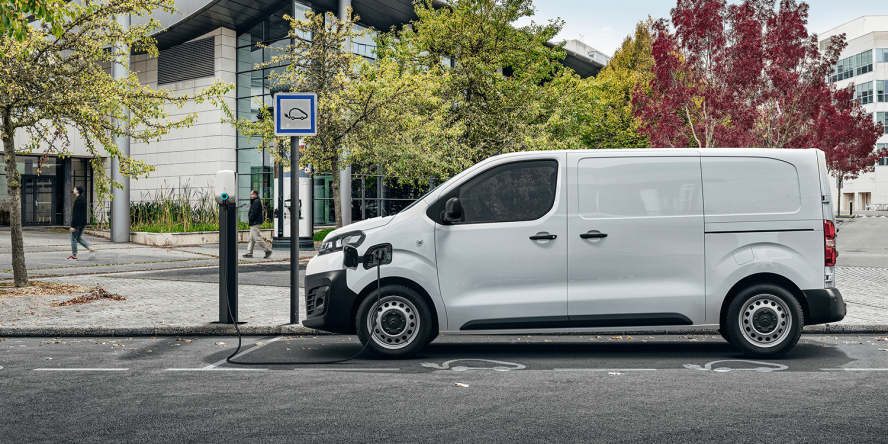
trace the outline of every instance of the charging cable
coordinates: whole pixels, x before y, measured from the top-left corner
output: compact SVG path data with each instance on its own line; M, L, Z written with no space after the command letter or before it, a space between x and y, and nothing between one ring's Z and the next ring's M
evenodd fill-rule
M238 337L238 346L231 355L227 357L225 361L231 364L242 365L320 365L340 363L352 360L364 353L372 340L373 333L371 332L367 342L359 352L350 357L338 360L318 361L308 362L298 361L260 362L237 362L232 359L239 353L242 345L242 335L237 324L236 320L234 324ZM381 266L385 259L386 251L383 247L373 251L373 259L375 259L377 272L377 301L370 313L375 313L381 298ZM232 313L228 298L225 299L228 306L229 313Z

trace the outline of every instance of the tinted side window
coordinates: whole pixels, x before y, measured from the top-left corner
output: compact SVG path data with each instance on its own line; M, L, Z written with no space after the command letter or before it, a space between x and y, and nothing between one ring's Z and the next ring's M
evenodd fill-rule
M578 164L578 196L580 217L588 218L690 216L703 214L703 198L699 157L628 157L624 158L590 158L580 160Z
M719 157L709 158L703 157L702 168L704 183L705 215L734 215L794 213L800 210L800 191L797 169L791 164L777 159L737 157Z
M518 162L497 167L483 173L461 186L457 194L463 209L463 223L477 223L527 221L537 219L548 213L554 204L557 182L558 163L554 160Z

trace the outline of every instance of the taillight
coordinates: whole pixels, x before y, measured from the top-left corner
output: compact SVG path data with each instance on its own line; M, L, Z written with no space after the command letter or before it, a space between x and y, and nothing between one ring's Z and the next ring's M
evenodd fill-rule
M823 228L825 247L825 266L830 267L835 266L838 254L836 248L836 232L834 223L829 220L824 220Z

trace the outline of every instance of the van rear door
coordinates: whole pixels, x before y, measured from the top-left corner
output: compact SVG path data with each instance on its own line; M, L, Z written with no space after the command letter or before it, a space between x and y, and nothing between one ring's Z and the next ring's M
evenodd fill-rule
M571 328L686 325L703 323L705 314L704 238L703 201L700 159L695 151L659 151L656 156L623 154L615 150L611 153L568 153L569 200L568 233L568 313Z

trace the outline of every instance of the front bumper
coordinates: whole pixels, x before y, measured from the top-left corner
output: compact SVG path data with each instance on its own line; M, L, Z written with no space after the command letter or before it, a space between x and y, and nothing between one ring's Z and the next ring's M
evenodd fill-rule
M352 309L358 296L348 288L346 280L346 270L335 270L305 276L306 310L307 319L302 324L307 327L336 333L355 334L355 321L352 317Z
M838 288L828 288L826 289L803 290L809 310L809 315L804 325L814 325L840 321L846 316L846 305Z

